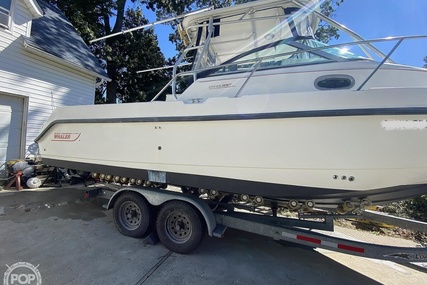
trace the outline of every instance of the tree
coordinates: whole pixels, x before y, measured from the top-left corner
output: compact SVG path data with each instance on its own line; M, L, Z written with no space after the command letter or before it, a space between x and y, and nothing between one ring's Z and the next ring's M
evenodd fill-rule
M321 21L317 30L315 35L318 40L323 42L325 43L329 42L332 38L338 39L339 38L338 29L329 25L329 24L323 21ZM338 8L344 1L345 0L326 0L321 3L320 10L321 8L321 13L328 17L333 17L335 13L335 12Z
M112 82L104 83L96 89L96 103L132 102L150 100L168 79L168 71L149 74L137 74L138 70L164 65L166 61L158 46L157 39L152 29L141 30L90 44L90 40L148 23L140 8L126 8L127 0L93 0L89 1L79 0L49 0L54 4L65 14L106 70ZM128 2L137 2L132 0Z
M107 103L114 103L116 99L120 102L137 102L151 100L157 93L167 82L170 75L167 70L162 72L137 74L141 70L165 65L166 61L158 45L157 39L154 33L153 29L146 29L107 39L103 50L98 52L99 54L104 53L102 57L106 60L107 73L113 80L106 85ZM143 16L143 11L139 8L126 10L122 25L124 30L147 24L148 22Z

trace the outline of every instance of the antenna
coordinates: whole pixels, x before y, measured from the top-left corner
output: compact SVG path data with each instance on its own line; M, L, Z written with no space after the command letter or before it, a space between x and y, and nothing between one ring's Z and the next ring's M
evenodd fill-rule
M149 69L138 71L136 72L137 74L144 73L148 72L161 70L173 68L175 66L163 66L165 67L161 67ZM180 67L185 66L192 65L192 63L184 63L177 66Z
M214 6L210 6L210 7L192 12L187 13L183 14L170 18L158 21L148 24L136 27L126 30L107 35L96 39L90 40L89 43L93 43L101 40L113 37L119 35L131 32L136 30L143 29L149 27L153 27L157 25L162 24L182 18L193 15L212 10L214 9Z

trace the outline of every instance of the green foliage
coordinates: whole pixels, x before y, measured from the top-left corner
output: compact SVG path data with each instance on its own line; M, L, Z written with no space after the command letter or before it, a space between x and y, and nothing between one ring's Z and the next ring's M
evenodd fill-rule
M383 211L398 216L402 217L411 218L422 221L427 222L427 195L422 195L422 196L415 198L397 202L394 202L384 206Z
M115 94L118 102L138 102L151 100L157 93L168 81L170 75L168 70L156 72L152 72L137 74L138 71L165 65L166 61L159 48L157 38L152 29L142 29L127 34L115 37L113 41L107 41L105 48L105 56L110 63L114 63L114 66L117 72L116 78L118 83ZM141 8L129 9L126 11L123 23L123 29L128 29L147 24L148 22L144 17Z
M57 6L67 17L79 33L85 42L88 43L91 39L105 35L105 29L102 28L103 25L101 19L102 14L109 13L109 11L115 9L114 1L96 0L87 1L85 0L45 0L45 2L51 3Z
M415 219L427 222L427 195L422 195L422 196L412 199L406 201L406 212L407 210L409 216Z
M329 24L323 21L321 21L317 30L315 35L318 40L323 42L325 43L329 42L332 38L338 39L339 38L338 29L329 25ZM340 5L345 1L343 0L326 0L321 3L321 4L320 8L322 13L323 14L328 17L332 18L335 14L335 12Z
M89 40L145 24L147 23L140 7L126 9L127 0L93 0L89 1L77 0L47 0L62 10L106 70L112 81L101 85L96 89L95 103L136 102L150 100L163 86L170 76L167 71L163 72L136 74L140 70L165 65L166 61L158 46L157 39L152 29L140 30L128 34L89 44ZM137 2L136 0L132 0L128 2Z

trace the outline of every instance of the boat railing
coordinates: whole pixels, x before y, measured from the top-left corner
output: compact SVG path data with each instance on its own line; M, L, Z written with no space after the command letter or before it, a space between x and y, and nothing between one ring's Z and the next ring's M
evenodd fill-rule
M337 29L342 31L353 39L354 42L361 41L365 41L365 39L355 32L347 27L332 19L323 14L319 11L315 10L311 11L320 19L324 21L333 27L337 28ZM382 52L374 46L369 41L364 43L368 46L361 45L359 46L369 58L374 59L373 55L369 52L369 49L373 51L373 53L380 57L386 56L382 53ZM301 8L302 8L306 5L298 0L292 0L292 2L299 6Z
M269 59L282 56L288 56L319 51L334 48L348 47L354 45L360 46L366 44L371 45L375 43L384 42L396 41L396 44L391 49L388 54L385 55L378 64L362 83L356 90L360 91L386 62L390 62L394 63L390 58L404 40L427 39L427 35L417 35L415 36L405 36L381 38L368 40L363 40L351 42L330 45L287 52L265 56L254 59L243 60L238 62L239 63L234 62L208 67L195 69L178 73L176 72L178 66L182 61L188 51L200 49L204 45L189 48L181 54L174 67L174 73L173 77L158 93L151 101L155 101L162 94L166 91L168 87L172 85L172 94L177 100L179 97L176 91L176 85L178 78L187 77L192 77L194 83L197 79L199 74L232 66L248 63L253 63L250 69L246 71L247 76L242 85L236 93L234 97L238 97L241 96L243 90L249 81L260 67L262 62Z
M322 49L333 48L338 48L343 46L356 45L361 46L359 45L367 44L371 47L373 43L392 41L397 41L395 45L391 49L387 55L385 55L376 67L368 76L365 81L355 90L360 91L366 84L386 62L396 63L390 59L393 53L394 53L404 40L423 39L427 39L427 35L416 35L414 36L405 36L391 37L375 39L367 40L363 40L352 42L340 44L330 45L326 47L321 47ZM380 54L383 55L383 53Z

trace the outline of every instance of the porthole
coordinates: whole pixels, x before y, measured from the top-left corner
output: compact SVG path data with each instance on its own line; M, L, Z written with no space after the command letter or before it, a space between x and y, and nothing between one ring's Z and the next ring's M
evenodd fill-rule
M332 90L349 89L353 87L355 83L355 82L354 78L348 75L324 75L326 76L321 76L316 79L314 84L317 89L322 90Z

